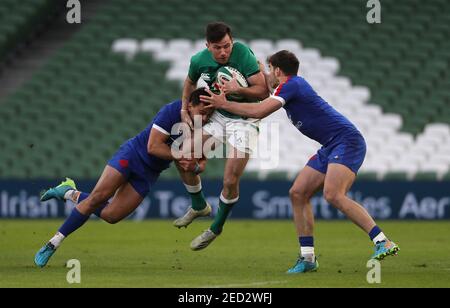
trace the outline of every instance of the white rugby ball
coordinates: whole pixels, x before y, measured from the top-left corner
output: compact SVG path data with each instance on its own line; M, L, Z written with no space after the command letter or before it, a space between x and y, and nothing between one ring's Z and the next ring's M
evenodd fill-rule
M240 87L248 87L248 83L245 77L236 69L232 67L228 66L222 66L217 72L216 77L216 81L219 85L223 85L223 80L230 81L235 76L238 83ZM229 94L231 95L227 95L227 98L233 100L240 100L244 99L242 96L234 94Z

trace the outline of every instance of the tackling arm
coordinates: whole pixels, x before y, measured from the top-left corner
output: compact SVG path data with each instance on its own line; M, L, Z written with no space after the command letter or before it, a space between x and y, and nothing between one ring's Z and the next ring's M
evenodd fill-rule
M174 155L173 157L171 149L166 143L169 138L169 136L158 130L154 128L152 128L150 132L149 141L148 140L147 150L149 154L165 160L175 160Z
M200 159L198 163L199 167L196 167L197 163L196 159L183 158L182 153L173 153L171 147L166 143L170 136L154 128L151 129L147 148L147 152L151 155L153 155L161 159L168 160L172 160L176 162L184 171L189 172L187 171L193 172L200 173L204 171L206 166L206 159L204 158Z
M264 100L260 103L239 103L227 101L224 93L222 92L218 95L215 94L208 90L211 96L201 96L201 101L210 105L204 108L209 108L222 109L231 113L245 117L261 119L269 115L282 107L281 102L273 98L269 97Z
M245 117L261 119L266 117L282 107L281 103L277 100L272 98L268 98L260 103L244 103L228 102L227 104L220 108L229 112L235 114Z

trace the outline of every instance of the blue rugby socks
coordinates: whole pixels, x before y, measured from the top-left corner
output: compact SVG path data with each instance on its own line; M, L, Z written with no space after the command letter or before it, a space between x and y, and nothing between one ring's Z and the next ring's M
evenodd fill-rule
M301 256L306 260L304 261L313 262L315 261L314 242L314 238L311 236L300 236L299 239L299 243L301 247L300 250Z
M81 227L90 217L90 215L87 216L80 213L76 207L74 207L71 213L55 235L49 242L56 248L58 248L66 237ZM90 195L87 193L75 191L73 190L69 196L68 200L72 200L75 204L79 204ZM93 214L101 218L101 213L105 207L106 207L110 204L107 202L99 207ZM74 194L79 193L76 195Z
M88 220L90 216L87 216L80 213L76 207L75 207L69 216L63 224L59 229L57 234L51 239L50 238L50 242L55 248L55 249L59 247L64 239L69 235L78 229Z
M369 236L375 245L380 242L388 240L387 239L387 238L380 228L377 226L376 226L372 228L373 229L369 232Z

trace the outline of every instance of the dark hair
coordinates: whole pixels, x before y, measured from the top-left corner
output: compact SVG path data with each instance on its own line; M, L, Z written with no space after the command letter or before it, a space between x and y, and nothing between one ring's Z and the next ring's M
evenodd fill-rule
M278 67L285 75L289 76L298 74L299 66L299 61L297 57L293 53L286 50L282 50L274 54L267 59L268 63L269 63L274 67Z
M193 91L189 98L189 102L192 103L193 106L196 106L202 103L200 100L200 96L209 96L211 95L207 92L206 92L205 88L201 87L203 88L199 88Z
M226 24L222 22L212 22L214 23L209 23L206 28L206 38L207 42L214 43L216 43L220 41L228 34L231 38L232 36L231 31L231 27Z

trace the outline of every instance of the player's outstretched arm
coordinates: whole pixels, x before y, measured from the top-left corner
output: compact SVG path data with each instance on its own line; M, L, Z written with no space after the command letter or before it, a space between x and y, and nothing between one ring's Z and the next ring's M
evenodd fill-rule
M213 93L208 89L206 91L212 96L200 96L201 101L209 105L204 107L207 108L221 109L229 112L235 114L245 117L253 118L257 118L261 119L269 115L282 107L281 103L277 100L273 98L269 97L264 100L260 103L243 103L231 102L227 100L225 95L222 91L217 95Z

